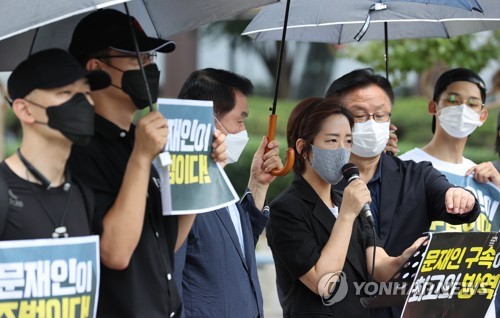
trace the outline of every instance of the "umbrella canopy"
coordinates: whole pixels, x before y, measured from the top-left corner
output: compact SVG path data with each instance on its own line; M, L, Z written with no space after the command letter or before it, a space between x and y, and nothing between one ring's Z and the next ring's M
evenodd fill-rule
M362 41L390 39L400 39L438 37L444 38L483 31L500 29L500 6L498 0L478 0L482 13L478 9L469 10L441 5L434 5L427 3L397 1L385 2L386 9L369 9L374 3L369 1L337 0L333 2L328 0L292 0L290 10L286 40L292 40L306 42L322 42L338 44L353 42L357 33L361 30L369 13L371 19L369 27ZM251 37L258 41L281 39L286 1L270 5L261 10L242 33ZM387 22L387 37L384 36L384 22Z
M44 0L30 0L26 1L18 0L8 0L2 2L2 12L5 17L11 17L0 20L0 40L16 35L35 28L67 18L76 15L102 8L129 0L55 0L48 1Z
M483 31L500 29L500 7L497 0L462 0L458 1L444 0L387 0L383 2L343 0L335 0L335 7L329 0L291 0L290 5L286 40L292 40L306 42L321 42L339 44L356 41L385 40L386 78L389 72L388 49L387 40L419 38L444 38ZM287 1L267 6L254 18L241 35L247 35L258 41L271 40L280 40L282 35L285 8Z
M115 3L126 1L131 15L136 17L147 34L165 39L169 36L196 28L202 25L220 20L226 19L250 9L277 1L278 0L214 0L210 1L202 0L114 0L115 5L110 7L125 12L124 5ZM83 11L79 7L73 14L67 10L59 17L45 6L39 5L34 10L39 19L30 24L30 20L16 31L4 31L0 23L0 54L0 71L10 71L30 54L44 49L54 47L67 49L75 26L89 11L98 7ZM33 6L32 2L48 2L40 0L10 0L21 12L26 8ZM90 0L59 0L49 2L63 4L77 2L93 2ZM4 16L18 16L17 11L7 11L3 8ZM106 0L94 0L94 2L106 3ZM6 20L5 25L9 24ZM46 22L42 23L38 20Z
M390 2L401 2L399 1L414 2L428 4L435 4L448 6L466 9L469 10L475 10L480 12L484 12L483 11L478 1L474 0L383 0L383 2L387 3ZM382 2L382 0L378 0L380 1L378 2Z

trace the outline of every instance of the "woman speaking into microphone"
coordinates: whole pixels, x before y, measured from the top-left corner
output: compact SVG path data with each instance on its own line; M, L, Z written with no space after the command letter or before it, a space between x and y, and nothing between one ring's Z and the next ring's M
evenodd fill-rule
M309 98L299 103L292 112L288 121L287 134L288 146L295 149L294 179L291 185L280 194L271 204L271 212L266 231L269 245L272 251L276 267L278 294L284 317L368 317L369 311L360 304L361 295L356 294L356 286L363 282L388 280L424 240L420 238L399 257L391 257L380 247L375 244L375 239L365 213L360 214L364 206L371 201L370 192L363 181L353 177L342 195L331 188L342 179L342 167L348 162L352 140L351 131L355 121L348 110L340 105L337 99ZM372 265L374 248L376 249L374 266Z

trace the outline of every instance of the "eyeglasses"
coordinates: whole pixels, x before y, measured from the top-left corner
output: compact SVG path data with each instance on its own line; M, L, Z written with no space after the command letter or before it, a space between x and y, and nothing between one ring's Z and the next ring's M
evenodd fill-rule
M456 94L449 94L449 95L441 99L442 100L449 106L459 106L463 104L464 104L472 108L482 108L484 105L481 99L477 98L470 98L466 100L465 98L460 95Z
M156 62L157 55L157 51L150 51L152 52L140 53L139 56L140 60L142 64L152 64ZM125 54L121 55L100 55L95 58L126 58L137 59L137 56L133 54Z
M389 121L391 114L390 112L386 112L380 111L372 114L369 114L365 112L353 112L353 116L355 120L355 122L359 123L363 123L367 121L371 118L376 122L381 123Z

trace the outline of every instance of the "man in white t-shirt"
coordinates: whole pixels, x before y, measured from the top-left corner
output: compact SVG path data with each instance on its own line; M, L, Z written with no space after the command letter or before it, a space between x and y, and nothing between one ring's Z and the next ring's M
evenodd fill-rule
M433 98L428 104L428 110L433 116L432 128L434 135L431 141L422 148L416 148L400 156L402 160L430 161L436 169L441 171L451 183L464 187L474 192L481 204L482 215L479 216L475 223L456 226L435 221L431 227L432 230L463 230L496 231L500 229L500 213L496 213L499 206L500 197L498 185L500 181L500 175L494 167L487 173L486 182L478 182L470 173L477 164L462 155L469 135L487 119L488 111L484 107L486 88L480 76L471 70L462 68L457 68L445 72L439 77L435 86Z
M463 153L469 136L478 127L484 123L488 115L488 111L484 107L486 92L484 82L479 75L469 69L457 68L445 72L438 78L435 88L433 98L428 104L428 111L433 115L432 130L434 135L430 142L422 148L412 149L399 157L404 160L423 161L430 161L435 168L443 173L450 182L474 192L481 206L481 213L473 224L452 225L441 221L433 221L430 230L435 231L496 231L500 230L500 215L499 211L500 191L500 175L493 165L489 166L484 165L480 172L474 162L464 157ZM492 305L486 317L494 317Z

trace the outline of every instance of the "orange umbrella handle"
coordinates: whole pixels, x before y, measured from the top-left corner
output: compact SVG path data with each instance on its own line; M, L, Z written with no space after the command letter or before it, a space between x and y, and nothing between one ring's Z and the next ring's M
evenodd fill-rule
M274 176L284 176L292 169L294 162L295 156L294 151L292 148L288 148L287 151L287 156L285 164L282 169L277 169L277 168L272 170L271 173ZM269 142L275 139L276 128L277 120L277 115L275 114L271 114L269 120L268 132L267 136L268 142ZM269 150L266 146L266 152L270 151Z

